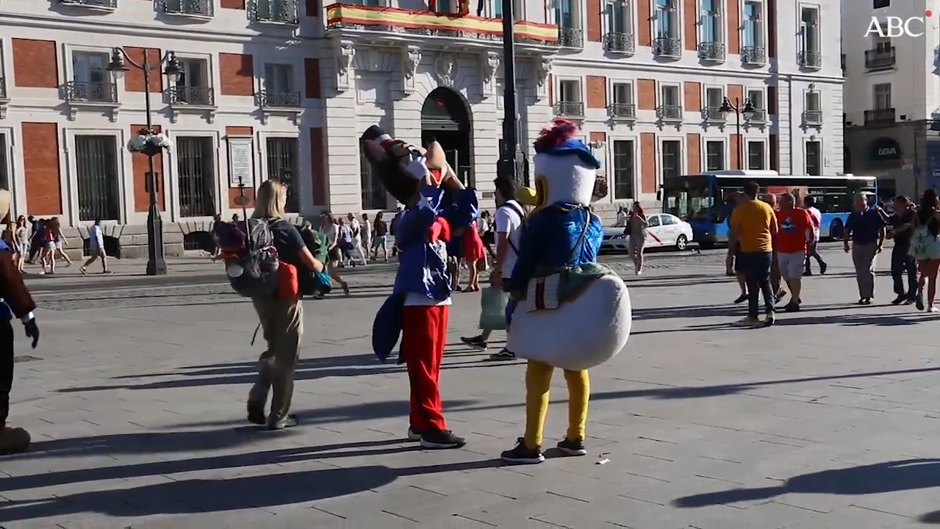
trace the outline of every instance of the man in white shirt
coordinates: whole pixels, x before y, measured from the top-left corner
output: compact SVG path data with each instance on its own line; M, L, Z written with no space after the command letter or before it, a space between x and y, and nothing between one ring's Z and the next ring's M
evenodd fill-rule
M818 253L817 248L820 235L821 213L815 206L815 202L812 196L806 196L804 199L804 207L810 215L813 222L814 232L814 241L808 246L804 267L804 275L808 276L812 275L810 258L815 258L819 266L821 274L825 274L828 266Z
M361 230L361 238L362 240L361 247L363 251L364 258L367 262L371 257L373 227L371 222L367 213L362 213Z
M367 262L366 255L363 249L362 242L362 228L360 223L353 213L348 213L347 218L352 235L352 248L350 252L350 257L353 262L355 262L356 254L360 256L364 265Z
M524 209L515 199L516 185L514 180L499 178L495 181L496 189L495 195L497 207L494 217L496 240L496 258L493 272L491 276L491 287L502 289L504 284L512 275L512 271L517 261L517 248L519 247L525 215ZM483 349L487 349L487 341L492 331L487 328L481 335L473 337L462 337L461 340L468 345ZM516 355L504 347L498 352L490 356L490 360L514 360Z
M89 251L90 257L83 265L80 270L82 274L87 274L87 267L100 258L102 265L102 274L110 274L107 263L107 258L104 245L103 236L100 224L102 220L96 219L94 225L89 228Z

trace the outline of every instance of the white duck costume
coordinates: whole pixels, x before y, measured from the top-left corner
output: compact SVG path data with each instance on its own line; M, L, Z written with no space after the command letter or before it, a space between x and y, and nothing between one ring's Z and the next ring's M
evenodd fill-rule
M616 273L595 261L604 235L601 221L587 208L598 192L596 171L601 165L587 146L577 137L578 128L570 122L560 120L544 131L535 143L535 211L530 215L522 235L518 258L508 285L512 300L507 310L509 325L507 348L528 361L526 377L526 432L514 449L503 453L503 460L520 463L537 463L544 460L541 449L544 422L549 402L549 391L554 367L563 369L569 392L569 424L566 437L557 447L568 455L585 455L584 440L590 388L588 370L609 360L626 346L632 322L630 298L625 284Z

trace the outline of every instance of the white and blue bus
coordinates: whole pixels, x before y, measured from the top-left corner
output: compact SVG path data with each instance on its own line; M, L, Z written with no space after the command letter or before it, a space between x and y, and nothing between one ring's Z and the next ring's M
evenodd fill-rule
M673 214L691 224L693 231L693 240L704 247L728 241L728 221L734 206L733 200L736 193L741 192L746 182L753 181L760 185L761 193L791 193L799 200L807 196L813 197L815 204L822 214L820 237L841 238L847 217L853 210L853 198L860 193L877 197L877 180L872 176L836 175L829 176L781 175L774 171L719 171L715 172L666 178L661 186L663 211Z

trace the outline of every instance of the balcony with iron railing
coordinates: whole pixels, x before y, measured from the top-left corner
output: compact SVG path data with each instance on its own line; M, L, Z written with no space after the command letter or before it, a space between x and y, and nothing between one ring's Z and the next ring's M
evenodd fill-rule
M680 38L660 37L655 39L654 44L654 52L656 56L667 58L682 58L682 43Z
M166 103L172 106L179 105L188 106L215 107L214 89L207 87L197 87L177 86L168 88L164 92Z
M821 52L810 50L806 51L800 52L799 59L799 63L802 68L808 70L820 70L822 66L822 59Z
M767 123L767 112L765 109L755 108L749 112L744 114L745 120L750 123L761 124Z
M298 0L252 0L249 4L249 13L252 21L276 24L295 25L299 23L299 17Z
M740 56L743 64L750 66L762 66L766 64L766 49L762 46L745 46L741 48Z
M605 50L612 53L625 54L631 54L635 53L635 44L633 34L625 33L608 33L604 35L604 46Z
M572 117L579 118L584 116L584 103L576 101L559 101L553 104L553 111L556 116L567 117Z
M803 124L807 125L816 126L822 125L823 121L823 112L820 110L807 110L802 113L802 118Z
M56 0L60 6L77 7L90 8L90 9L111 11L117 9L117 0Z
M896 63L896 48L892 46L885 46L865 51L865 65L867 69L879 69L893 67Z
M864 121L865 125L894 125L896 122L896 108L885 108L883 109L878 109L866 110L864 113Z
M117 103L117 89L115 83L88 82L70 81L63 86L63 96L64 100L70 103Z
M683 117L683 108L679 105L661 105L656 110L658 119L665 121L681 121Z
M396 39L407 38L428 45L452 47L458 45L487 46L494 51L501 50L503 30L501 18L481 18L470 16L454 17L442 16L423 10L415 10L390 7L377 8L351 3L336 3L325 6L326 36L333 38L355 38L362 35L374 38L376 34L386 33ZM514 23L514 35L517 49L542 52L559 48L561 34L558 25L519 20Z
M725 62L726 54L725 44L721 42L703 42L698 44L698 56L700 60L710 62Z
M724 111L721 106L710 106L702 109L701 114L703 120L709 123L725 123L727 119Z
M608 106L608 116L615 120L636 120L636 107L634 104L624 103L613 103Z
M162 0L163 8L163 12L167 14L204 18L208 18L214 16L214 0Z
M580 28L574 28L558 27L558 39L559 45L563 48L572 48L579 49L583 48L583 30Z
M273 91L263 90L257 94L259 107L266 108L299 108L303 105L300 92L286 91Z

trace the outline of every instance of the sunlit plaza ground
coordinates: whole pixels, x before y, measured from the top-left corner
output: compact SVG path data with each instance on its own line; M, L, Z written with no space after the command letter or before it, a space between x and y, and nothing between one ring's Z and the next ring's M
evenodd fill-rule
M458 345L458 337L475 333L479 295L457 293L451 315L450 340L442 384L451 428L470 439L464 451L429 452L405 441L408 383L401 366L376 364L370 350L371 319L393 279L386 270L351 277L352 295L308 303L294 406L302 421L300 427L282 432L259 432L244 421L244 402L260 347L248 345L256 323L251 306L221 286L191 286L39 295L43 340L35 352L19 341L12 422L33 432L34 446L28 454L0 458L0 526L7 528L222 527L330 528L627 527L639 529L828 528L864 529L926 526L940 522L940 443L940 350L936 348L937 316L885 305L893 297L888 277L878 277L875 305L859 308L849 258L832 246L823 255L832 262L828 276L808 278L802 313L781 315L774 328L749 330L732 327L744 308L730 304L738 289L723 273L723 255L655 256L647 275L635 278L621 257L615 263L630 282L635 321L629 345L617 358L593 372L587 458L551 459L539 466L506 467L496 459L522 432L523 364L485 362L485 354ZM552 445L564 431L566 392L559 374L546 432Z

